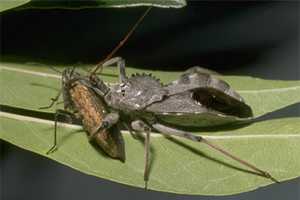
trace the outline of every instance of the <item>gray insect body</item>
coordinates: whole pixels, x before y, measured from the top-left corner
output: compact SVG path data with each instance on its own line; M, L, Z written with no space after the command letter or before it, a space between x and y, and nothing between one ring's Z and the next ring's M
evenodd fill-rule
M225 82L209 75L195 71L184 74L177 80L167 85L161 84L159 80L150 75L142 74L135 74L128 78L125 78L121 83L111 87L105 98L106 103L112 108L124 114L128 113L137 115L146 114L153 116L152 122L155 120L178 126L194 127L213 126L242 121L252 116L251 108L245 103L241 96L237 93Z
M142 111L148 106L156 102L162 101L167 95L167 90L164 89L159 81L150 75L141 74L136 74L129 78L125 78L123 82L112 87L111 88L109 93L105 96L105 100L108 104L110 106L115 109L122 111L129 111L127 112L136 111Z
M145 140L145 160L144 179L147 187L149 168L149 160L150 134L151 130L155 130L165 135L170 136L174 135L198 142L204 143L233 159L247 166L257 172L262 176L275 180L270 174L240 159L208 141L203 137L178 129L180 127L197 127L221 125L245 120L249 120L252 116L252 110L244 101L240 95L236 92L225 82L209 75L201 73L195 68L190 69L177 80L165 85L161 84L159 80L150 75L142 74L137 74L127 77L125 71L125 61L121 58L117 57L106 62L103 66L105 66L117 63L120 70L120 83L109 87L104 84L102 80L95 76L91 76L92 89L98 94L99 98L103 99L108 106L111 115L115 116L115 118L107 118L107 121L103 120L106 124L122 123L127 127L131 133L138 134L142 132L146 133ZM103 92L101 88L106 88Z

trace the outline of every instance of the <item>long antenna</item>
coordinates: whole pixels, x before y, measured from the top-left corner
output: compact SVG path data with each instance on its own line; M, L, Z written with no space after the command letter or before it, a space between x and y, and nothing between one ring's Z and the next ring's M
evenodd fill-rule
M138 20L130 30L125 36L113 50L107 55L105 59L96 64L94 68L91 71L91 75L94 75L100 68L102 71L102 64L104 63L112 57L125 43L128 39L133 33L138 26L151 9L153 7L149 7L144 13Z

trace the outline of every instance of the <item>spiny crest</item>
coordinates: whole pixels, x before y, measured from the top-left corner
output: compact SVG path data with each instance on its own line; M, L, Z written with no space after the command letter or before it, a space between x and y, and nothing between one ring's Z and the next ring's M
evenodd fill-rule
M154 86L159 87L163 86L163 83L161 83L160 79L157 78L150 73L151 74L141 73L143 74L136 73L134 75L133 73L129 79L129 81L139 84L148 84Z

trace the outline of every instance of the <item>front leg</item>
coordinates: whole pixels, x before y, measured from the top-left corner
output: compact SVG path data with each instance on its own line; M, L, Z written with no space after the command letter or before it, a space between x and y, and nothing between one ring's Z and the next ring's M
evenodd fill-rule
M70 123L74 120L73 119L74 114L69 112L65 110L57 109L54 116L54 132L53 143L52 147L48 150L46 154L48 154L52 153L57 150L57 124L58 118L59 116L63 116L67 118L67 122Z
M150 159L150 135L151 127L150 127L144 122L140 120L136 120L131 123L132 129L138 132L144 132L146 133L145 142L145 152L144 156L145 162L144 173L145 189L147 189L147 184L149 179L149 175Z
M104 67L112 65L116 63L117 63L117 65L119 69L119 76L120 82L125 82L126 78L127 79L126 75L125 66L125 60L123 58L119 57L114 57L107 61L102 65Z
M39 109L47 109L51 108L54 104L54 103L58 101L59 97L61 96L62 90L59 90L58 94L53 98L49 99L51 100L51 103L47 106L39 107Z
M118 122L119 118L119 114L114 112L112 113L110 113L106 115L102 121L101 125L95 129L95 131L89 135L89 141L92 141L95 137L96 134L100 132L102 131L100 130L108 129Z

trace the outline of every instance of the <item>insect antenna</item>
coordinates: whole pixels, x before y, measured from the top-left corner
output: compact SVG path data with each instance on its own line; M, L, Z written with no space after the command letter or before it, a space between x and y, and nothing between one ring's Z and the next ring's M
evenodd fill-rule
M74 76L73 75L76 68L74 65L71 69L70 76Z
M144 13L138 20L130 30L125 36L119 43L106 57L106 58L96 64L94 68L91 71L91 72L90 76L95 75L98 70L102 71L102 64L109 60L125 43L128 39L133 33L138 26L151 9L153 7L149 7Z
M55 72L59 74L62 74L62 72L54 67L50 66L49 67L50 69Z

